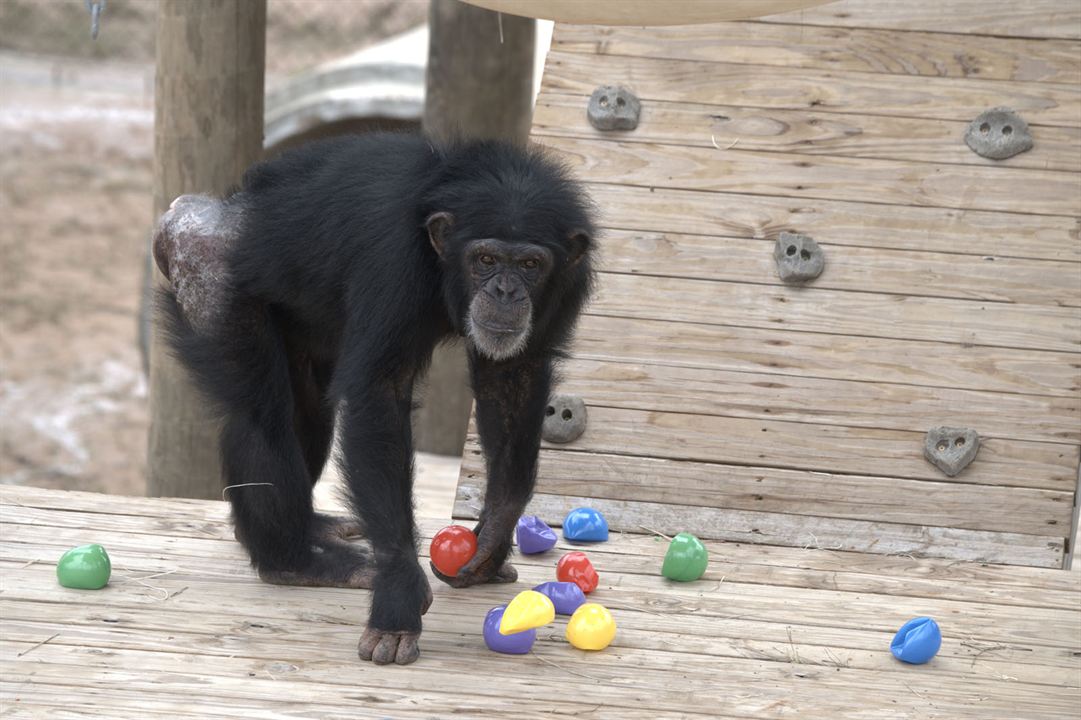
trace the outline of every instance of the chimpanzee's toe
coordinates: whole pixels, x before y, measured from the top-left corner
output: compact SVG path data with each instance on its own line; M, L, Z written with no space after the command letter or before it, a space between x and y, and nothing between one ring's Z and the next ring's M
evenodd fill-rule
M419 656L419 633L409 632L391 632L367 628L358 643L358 655L363 660L370 660L376 664L383 665L393 663L401 665L409 664L416 661Z

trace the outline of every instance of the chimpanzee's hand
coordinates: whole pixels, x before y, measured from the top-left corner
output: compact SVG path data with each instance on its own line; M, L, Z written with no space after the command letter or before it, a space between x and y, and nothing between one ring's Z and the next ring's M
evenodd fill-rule
M506 523L482 520L476 527L474 531L478 538L478 548L473 558L453 577L441 574L432 563L431 570L435 576L452 587L461 588L484 583L511 583L517 580L518 574L515 568L505 560L510 551L510 528L500 527Z

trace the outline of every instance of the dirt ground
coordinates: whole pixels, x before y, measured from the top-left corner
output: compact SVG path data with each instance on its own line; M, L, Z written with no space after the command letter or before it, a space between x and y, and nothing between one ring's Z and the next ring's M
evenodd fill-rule
M144 493L147 424L146 383L137 342L137 315L146 241L152 222L153 43L156 3L149 0L108 0L98 44L88 40L89 19L82 0L0 0L0 483L133 494ZM312 65L359 48L424 21L428 4L423 0L270 0L268 8L268 87Z

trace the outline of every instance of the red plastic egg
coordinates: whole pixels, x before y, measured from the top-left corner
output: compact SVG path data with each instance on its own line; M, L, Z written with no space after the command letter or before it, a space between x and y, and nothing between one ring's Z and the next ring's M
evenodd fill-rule
M557 564L557 577L559 581L575 583L585 593L589 593L597 588L599 581L598 575L587 556L582 552L571 552L564 555Z
M456 576L460 569L473 558L477 551L477 539L474 533L467 528L457 525L452 525L442 529L433 537L430 548L430 557L437 570L444 575L451 577Z

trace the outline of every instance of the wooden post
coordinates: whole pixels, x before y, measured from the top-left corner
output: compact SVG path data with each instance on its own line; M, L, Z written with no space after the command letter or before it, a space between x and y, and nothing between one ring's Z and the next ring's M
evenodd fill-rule
M161 0L158 11L156 62L154 192L154 220L182 193L220 194L238 182L247 166L260 158L262 149L266 11L266 0ZM222 490L218 456L217 428L184 372L168 352L162 339L155 334L150 345L150 410L148 495L220 498ZM155 283L165 282L155 267Z
M452 0L431 0L429 16L430 39L423 124L425 132L438 140L457 136L469 138L498 138L521 141L527 139L531 123L535 20L497 13ZM460 455L463 449L472 397L468 382L467 364L463 347L458 344L437 348L425 387L421 392L422 405L414 417L415 442L418 449L434 453Z

